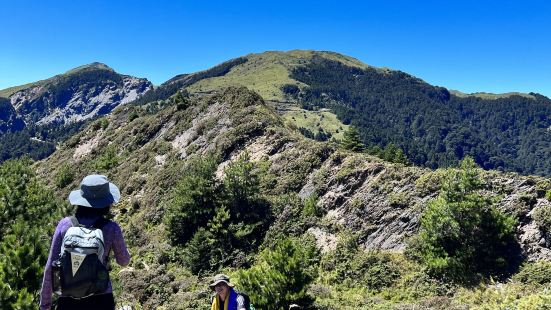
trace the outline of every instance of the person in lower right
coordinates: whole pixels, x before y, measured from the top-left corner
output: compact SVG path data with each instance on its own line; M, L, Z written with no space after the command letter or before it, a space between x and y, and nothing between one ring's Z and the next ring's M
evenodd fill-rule
M230 281L229 277L223 274L217 274L213 279L212 283L208 286L216 293L212 302L211 310L248 310L247 307L245 297L234 290L234 286Z

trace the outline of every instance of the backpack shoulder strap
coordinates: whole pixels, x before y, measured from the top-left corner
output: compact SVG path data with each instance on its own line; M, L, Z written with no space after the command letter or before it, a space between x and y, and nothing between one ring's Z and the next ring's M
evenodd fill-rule
M75 216L71 216L70 218L69 216L72 226L73 227L79 227L81 226L78 220Z

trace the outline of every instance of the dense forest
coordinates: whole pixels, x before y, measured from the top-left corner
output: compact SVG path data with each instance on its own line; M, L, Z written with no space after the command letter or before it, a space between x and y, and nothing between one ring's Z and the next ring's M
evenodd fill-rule
M431 86L419 79L402 72L371 68L365 69L349 67L341 63L316 56L312 62L293 70L291 77L310 86L298 91L293 87L283 87L283 91L299 100L304 108L315 109L324 107L331 108L345 124L353 124L358 127L362 140L368 148L376 146L382 148L389 144L393 144L404 150L409 160L415 164L432 168L452 166L467 155L472 156L479 165L484 168L528 174L551 175L551 136L549 130L551 123L551 100L541 95L532 93L528 96L513 96L491 100L473 96L459 97L451 94L444 88Z
M86 125L95 120L93 119L62 126L51 125L45 126L29 126L16 131L9 131L0 136L0 163L6 160L25 156L35 160L40 160L45 158L51 154L56 150L56 144L66 140ZM96 126L101 127L101 119Z

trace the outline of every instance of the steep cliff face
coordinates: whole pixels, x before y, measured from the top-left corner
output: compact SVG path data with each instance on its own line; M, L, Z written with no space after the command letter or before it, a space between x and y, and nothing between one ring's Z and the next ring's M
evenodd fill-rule
M24 124L20 117L19 118L15 110L11 104L9 99L3 98L0 97L0 134L11 131L16 131L21 130L24 126Z
M62 75L56 76L47 80L31 84L30 86L13 92L9 97L11 103L18 115L24 119L27 124L46 125L65 125L92 118L98 115L103 115L109 112L119 105L127 103L136 99L151 88L152 84L147 80L119 74L103 64L95 63L74 69Z

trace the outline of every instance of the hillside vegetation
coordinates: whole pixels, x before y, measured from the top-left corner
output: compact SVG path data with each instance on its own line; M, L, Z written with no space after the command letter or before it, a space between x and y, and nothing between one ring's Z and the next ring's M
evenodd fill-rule
M548 179L482 171L471 164L461 168L431 170L389 163L368 155L345 150L332 142L318 142L304 138L293 126L289 126L259 95L244 88L230 88L206 97L173 96L160 107L159 102L138 106L122 106L112 114L92 124L70 139L46 160L35 164L44 192L55 191L55 196L63 200L85 175L94 172L103 173L120 186L123 198L113 211L115 219L121 224L133 257L130 267L111 271L118 302L139 309L204 309L209 305L208 277L220 271L229 273L260 309L284 309L291 303L298 303L307 309L412 309L416 308L441 309L538 309L548 304L550 277L546 270L551 254L546 226L551 183ZM474 238L459 252L447 247L432 253L438 243L408 243L420 232L436 231L429 225L447 225L452 219L462 221L463 210L485 210L505 220L498 230L482 230L490 239ZM488 240L495 240L496 251L487 251L489 261L480 263L481 269L460 269L469 265L450 264L476 258L469 249L487 245ZM436 215L446 208L460 211L455 219ZM468 272L474 276L467 279L454 277L457 272ZM442 253L449 264L436 264ZM26 291L34 291L38 286L30 281ZM43 233L48 234L54 226L45 225ZM43 265L45 258L38 256L38 266ZM511 255L505 254L499 247L504 245ZM17 293L22 287L10 288ZM9 180L11 173L0 180Z
M417 165L433 168L455 166L464 156L471 156L482 168L547 176L551 174L549 138L551 100L535 93L527 94L518 93L496 94L483 93L467 94L430 85L419 79L400 71L370 67L353 58L330 52L306 51L252 53L243 57L246 61L234 66L224 75L199 80L186 87L192 93L209 93L215 90L234 85L245 86L257 92L267 101L274 101L276 107L281 106L280 101L288 103L279 111L297 123L297 127L304 127L303 133L312 138L320 129L332 134L336 133L331 124L322 123L318 126L304 126L296 115L298 107L309 110L329 109L328 113L336 113L340 126L353 124L358 128L362 139L368 149L383 149L390 145L397 147L404 152L409 161Z
M366 68L368 66L350 57L331 52L320 52L301 50L295 50L287 52L268 52L256 54L250 54L246 56L247 62L233 68L226 74L222 76L203 79L189 87L189 92L210 92L224 87L233 86L245 86L261 95L266 100L280 101L285 100L285 94L282 90L282 86L289 84L301 86L307 86L289 77L291 70L299 66L307 64L315 57L321 57L346 64L346 65L361 68Z

